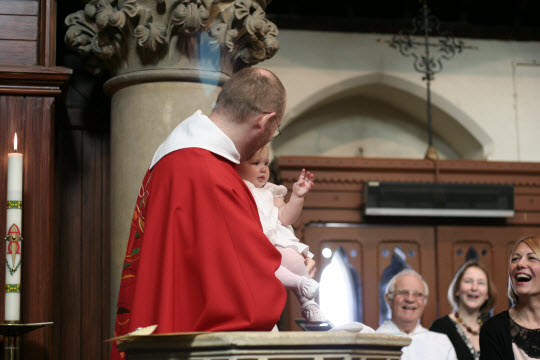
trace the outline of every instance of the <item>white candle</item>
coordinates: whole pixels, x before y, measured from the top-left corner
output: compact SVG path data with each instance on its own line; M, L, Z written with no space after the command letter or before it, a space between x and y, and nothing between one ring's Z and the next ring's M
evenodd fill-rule
M7 230L6 243L6 247L5 292L5 321L20 322L21 269L22 255L22 210L23 178L23 155L17 152L17 136L15 133L14 140L14 152L8 154L7 199L7 217L6 226Z

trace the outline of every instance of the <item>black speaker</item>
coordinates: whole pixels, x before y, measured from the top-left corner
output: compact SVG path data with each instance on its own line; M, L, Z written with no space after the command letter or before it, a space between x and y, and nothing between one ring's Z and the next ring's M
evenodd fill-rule
M514 193L512 185L470 184L428 183L410 183L390 182L368 181L365 187L365 216L406 216L439 217L472 217L495 218L506 218L514 216Z

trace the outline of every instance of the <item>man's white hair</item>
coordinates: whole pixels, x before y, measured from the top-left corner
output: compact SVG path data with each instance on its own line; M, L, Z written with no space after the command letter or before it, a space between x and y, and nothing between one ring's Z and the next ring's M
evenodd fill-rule
M398 277L402 276L403 275L411 275L415 276L422 281L424 287L424 291L426 302L429 293L429 289L427 283L425 282L420 274L414 270L410 268L408 268L403 270L394 276L389 282L386 288L385 292L385 296L390 300L394 299L395 293L395 283Z

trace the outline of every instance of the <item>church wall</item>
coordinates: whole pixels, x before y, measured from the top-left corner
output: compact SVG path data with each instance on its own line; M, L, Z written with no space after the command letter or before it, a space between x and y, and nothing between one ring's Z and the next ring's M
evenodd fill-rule
M470 136L483 146L479 154L472 150L456 157L509 161L540 161L540 153L536 150L534 134L540 134L540 105L533 100L540 87L540 43L509 41L462 39L467 48L450 60L444 61L442 73L436 74L431 86L432 94L434 132L452 143L454 152L459 150L459 133L452 134L453 129L462 126ZM413 118L401 117L402 121L416 122L418 126L425 127L425 84L421 79L422 75L414 71L412 58L401 56L398 50L379 40L386 41L392 39L390 35L281 30L279 35L280 49L275 57L261 65L275 72L282 80L288 92L288 107L282 125L285 134L291 125L317 104L333 106L337 98L346 97L368 101L374 98L390 106L395 106ZM371 93L369 88L374 84L388 83L388 79L394 79L392 85L420 101L413 107L382 91ZM336 148L330 151L332 155L347 156L359 156L350 148L342 149ZM295 148L309 147L310 139L299 137ZM276 155L296 155L295 151L276 148ZM350 82L359 79L356 87L351 90ZM369 156L393 156L383 152ZM442 147L443 156L453 156ZM386 125L381 123L379 131Z

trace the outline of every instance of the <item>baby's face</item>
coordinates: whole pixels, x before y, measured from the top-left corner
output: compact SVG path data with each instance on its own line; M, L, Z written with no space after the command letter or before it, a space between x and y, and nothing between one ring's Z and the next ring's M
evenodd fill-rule
M248 181L252 183L255 187L260 188L265 185L269 178L269 154L268 150L263 149L262 151L258 152L247 161L243 161L238 165L237 170L240 175L243 179Z

